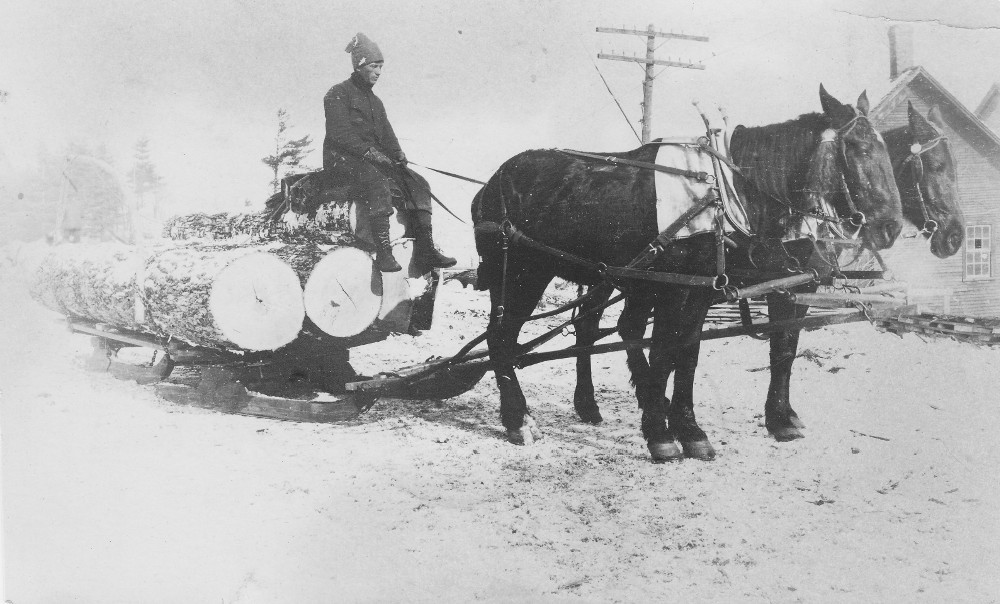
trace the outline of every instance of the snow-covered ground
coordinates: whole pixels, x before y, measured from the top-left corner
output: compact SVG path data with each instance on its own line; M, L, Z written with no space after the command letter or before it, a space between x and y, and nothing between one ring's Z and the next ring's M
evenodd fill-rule
M178 406L157 398L152 389L82 369L89 339L68 333L57 316L35 304L9 270L0 269L0 364L5 598L16 604L82 602L205 603L404 602L629 602L665 599L695 602L991 602L1000 597L1000 515L998 511L1000 351L956 342L880 333L865 323L804 333L793 388L795 407L808 426L807 439L779 445L767 436L761 417L767 380L767 345L736 337L704 343L697 390L699 419L720 453L716 461L649 464L622 354L604 355L594 362L605 423L596 427L579 423L572 408L573 361L541 364L520 372L526 395L547 437L532 447L514 447L503 439L492 376L464 395L440 402L382 401L355 421L336 425L281 422ZM417 338L402 336L351 352L358 371L373 372L452 352L486 325L487 298L451 283L441 291L436 327Z

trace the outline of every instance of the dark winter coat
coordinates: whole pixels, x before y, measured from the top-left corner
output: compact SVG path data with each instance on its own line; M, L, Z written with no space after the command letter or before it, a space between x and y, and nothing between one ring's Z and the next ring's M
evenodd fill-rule
M401 147L390 124L382 101L373 93L371 85L363 81L355 71L350 78L332 87L324 97L324 105L326 121L326 132L323 148L323 157L324 167L329 167L336 161L335 157L339 154L362 157L372 146L394 160L400 155Z

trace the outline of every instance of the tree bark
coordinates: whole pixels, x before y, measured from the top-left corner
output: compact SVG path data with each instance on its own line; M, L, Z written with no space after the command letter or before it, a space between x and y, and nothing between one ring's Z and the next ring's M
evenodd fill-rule
M59 246L44 258L32 284L32 294L46 307L68 315L133 331L180 339L198 346L246 350L273 350L291 342L298 336L304 317L300 274L305 274L306 257L319 257L319 249L287 250L288 244L273 243L265 245L196 245L151 248L143 251L131 246ZM281 254L299 259L302 265L299 273L281 258Z
M164 237L176 240L234 240L246 242L279 241L291 243L311 242L318 244L353 245L357 241L351 230L348 204L330 204L322 205L314 218L288 211L265 210L254 213L227 213L209 214L199 213L176 216L166 222L163 229Z

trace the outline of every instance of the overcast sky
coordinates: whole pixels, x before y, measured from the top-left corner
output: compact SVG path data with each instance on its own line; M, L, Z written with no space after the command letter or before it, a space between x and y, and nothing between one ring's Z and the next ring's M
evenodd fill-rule
M171 202L178 211L234 209L266 197L268 169L258 160L270 152L278 107L290 111L295 136L311 134L320 148L323 136L322 94L350 74L350 61L343 49L357 30L379 43L387 62L377 89L405 149L413 161L485 179L509 156L527 148L560 147L605 151L633 148L637 141L597 74L600 69L637 130L640 112L642 68L636 64L595 59L598 52L643 55L645 38L597 33L595 27L656 28L711 37L709 42L662 41L656 56L704 63L706 70L660 69L655 88L653 136L698 133L700 119L689 103L697 98L706 106L725 105L735 122L750 124L776 122L819 109L819 83L843 101L853 103L865 88L874 104L888 90L888 26L914 20L914 59L973 110L1000 74L1000 3L993 1L674 1L427 0L414 2L313 0L0 0L0 88L10 93L0 107L0 169L15 173L31 166L40 144L57 151L70 141L107 145L125 167L135 140L144 135L151 139L152 156L164 177ZM465 212L476 188L431 176L431 180L445 200ZM310 160L321 163L318 149Z

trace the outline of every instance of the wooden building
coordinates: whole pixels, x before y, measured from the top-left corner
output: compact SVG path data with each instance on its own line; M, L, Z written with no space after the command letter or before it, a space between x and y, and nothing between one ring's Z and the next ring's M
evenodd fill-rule
M883 255L896 277L909 283L915 298L923 310L975 317L1000 317L1000 269L993 257L1000 221L1000 138L980 117L989 118L1000 103L1000 89L994 86L980 105L980 115L970 111L921 66L912 65L912 35L905 26L894 26L890 31L890 92L869 112L874 124L881 131L906 125L908 100L925 117L933 105L939 106L945 122L945 129L957 167L959 192L966 222L965 242L962 251L947 259L939 259L931 254L928 241L916 233L916 228L907 226L894 246Z

